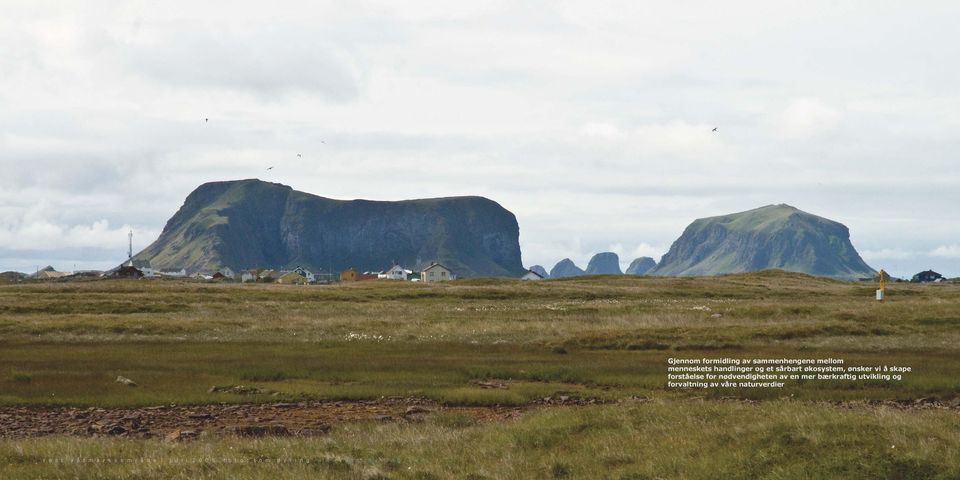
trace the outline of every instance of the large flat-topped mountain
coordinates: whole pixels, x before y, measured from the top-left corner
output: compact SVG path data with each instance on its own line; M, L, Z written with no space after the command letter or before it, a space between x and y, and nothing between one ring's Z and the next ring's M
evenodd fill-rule
M527 271L522 267L517 217L494 201L481 197L458 197L400 201L336 200L300 192L284 185L253 180L204 183L190 194L181 208L167 223L159 239L137 255L135 259L150 261L153 268L185 268L189 271L212 271L225 266L235 269L261 267L274 268L301 265L313 269L336 272L351 266L359 271L387 269L394 261L410 268L433 260L446 265L458 276L518 276Z
M840 223L807 213L788 205L781 204L767 206L739 213L696 220L688 226L661 261L649 274L654 275L694 276L756 271L773 268L843 279L851 279L874 276L874 270L865 263L850 242L848 228Z

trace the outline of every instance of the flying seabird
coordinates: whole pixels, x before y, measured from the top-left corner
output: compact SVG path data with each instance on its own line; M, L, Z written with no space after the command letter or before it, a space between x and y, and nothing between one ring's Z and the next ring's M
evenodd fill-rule
M718 127L714 127L712 130L712 132L716 132L718 131Z
M271 170L275 167L271 166L267 168L267 170Z
M301 157L303 156L299 153L297 153L297 157L303 158Z

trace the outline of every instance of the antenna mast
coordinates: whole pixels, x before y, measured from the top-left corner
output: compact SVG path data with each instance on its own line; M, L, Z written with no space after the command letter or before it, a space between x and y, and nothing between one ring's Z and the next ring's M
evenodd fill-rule
M132 261L132 240L133 234L131 229L128 234L129 243L128 248L128 260Z

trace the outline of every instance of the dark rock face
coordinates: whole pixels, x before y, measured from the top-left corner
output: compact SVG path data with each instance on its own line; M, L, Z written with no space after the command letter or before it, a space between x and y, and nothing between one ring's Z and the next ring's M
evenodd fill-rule
M843 279L854 279L873 276L875 272L861 258L851 243L847 227L839 223L804 212L787 205L771 205L745 212L696 220L683 233L652 271L651 275L697 276L756 271L766 269L777 269Z
M639 257L631 262L625 273L629 275L644 275L657 266L655 261L650 257Z
M409 266L436 261L452 269L457 276L518 276L525 272L521 262L518 225L514 215L495 202L482 197L457 197L389 202L361 200L334 200L296 191L287 186L255 180L204 183L189 195L181 208L168 222L158 240L134 257L149 260L155 269L185 268L189 271L214 271L226 265L235 270L257 267L278 268L300 265L318 271L339 271L352 267L360 271L385 269L395 262Z
M565 258L556 264L550 272L550 278L559 278L576 276L580 276L586 274L583 270L576 266L573 261L568 258Z
M550 277L549 275L543 266L539 265L533 265L528 269L538 274L545 279Z
M622 274L619 263L619 258L617 254L612 252L602 252L593 256L589 262L585 274L609 274L618 275Z

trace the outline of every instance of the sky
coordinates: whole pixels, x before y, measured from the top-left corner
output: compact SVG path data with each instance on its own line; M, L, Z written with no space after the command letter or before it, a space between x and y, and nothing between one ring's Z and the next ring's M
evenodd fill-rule
M136 252L154 241L190 191L207 181L258 178L329 198L389 200L479 194L493 199L517 215L524 264L550 267L567 256L583 268L594 252L616 251L624 268L638 255L659 258L692 220L782 203L847 224L854 245L870 266L904 277L930 268L951 277L960 275L960 30L960 1L696 1L288 2L0 1L0 270L32 271L49 263L60 270L111 268L126 258L129 229Z

